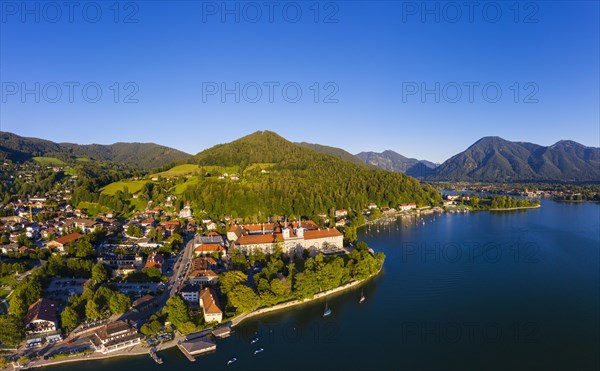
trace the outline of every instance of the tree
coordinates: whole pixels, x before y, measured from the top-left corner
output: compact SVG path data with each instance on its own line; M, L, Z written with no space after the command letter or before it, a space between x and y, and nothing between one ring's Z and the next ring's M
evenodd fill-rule
M68 333L77 327L79 321L79 317L76 311L71 306L67 306L63 311L61 314L61 320L63 329Z
M32 244L31 240L29 240L25 234L22 234L17 237L17 243L22 246L26 246L28 247L32 246Z
M160 321L154 319L141 326L140 331L143 334L147 336L150 335L155 334L160 331L163 327L163 326Z
M17 361L19 364L20 365L22 366L26 364L30 361L29 357L22 355L24 356L19 357Z
M105 282L108 278L108 273L104 264L100 263L98 263L93 267L92 271L92 274L91 279L97 283L97 284L101 284Z
M227 271L222 274L219 278L221 292L226 295L231 291L238 285L244 285L247 281L247 275L240 271Z
M167 318L169 322L173 323L175 327L179 329L181 325L191 320L190 311L188 306L186 302L179 296L173 296L168 300L164 309L162 310L167 314Z
M249 312L257 308L260 304L260 298L256 294L250 287L243 285L237 285L227 296L228 300L228 304L236 309L237 313Z
M114 314L118 314L123 313L128 309L131 303L129 298L127 295L120 293L115 293L109 300L109 307L110 311Z
M87 318L91 320L95 320L96 319L101 318L102 314L99 306L96 302L96 301L92 299L93 300L88 300L85 306L85 313Z
M12 315L0 315L0 343L11 345L16 345L20 343L23 339L25 335L24 332L24 327L19 317Z
M7 367L9 363L8 364L8 360L4 357L0 357L0 369L3 369Z
M345 228L344 233L344 239L347 243L351 243L351 244L357 241L357 232L355 227L349 226Z
M95 252L93 245L88 241L84 239L83 240L77 241L76 248L76 257L84 258L90 256L94 256Z

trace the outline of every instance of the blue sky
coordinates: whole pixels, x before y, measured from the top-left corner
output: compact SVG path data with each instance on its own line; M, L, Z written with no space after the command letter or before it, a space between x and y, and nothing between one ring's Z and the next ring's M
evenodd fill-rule
M213 145L229 141L258 130L272 130L289 139L341 147L353 153L391 149L407 156L441 162L484 136L497 135L511 140L550 145L561 139L571 139L590 146L600 146L599 87L599 2L474 2L470 9L461 2L271 2L196 2L192 1L80 2L72 10L61 2L18 2L0 1L0 30L1 130L63 142L106 144L121 141L155 142L194 153Z

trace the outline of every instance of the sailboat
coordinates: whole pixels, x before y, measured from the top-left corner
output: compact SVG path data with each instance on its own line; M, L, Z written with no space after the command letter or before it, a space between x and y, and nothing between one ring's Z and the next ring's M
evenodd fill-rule
M366 299L362 290L361 291L361 296L359 302L359 303L363 303Z
M323 315L323 317L329 316L332 312L331 313L331 309L329 309L327 304L326 302L325 309Z

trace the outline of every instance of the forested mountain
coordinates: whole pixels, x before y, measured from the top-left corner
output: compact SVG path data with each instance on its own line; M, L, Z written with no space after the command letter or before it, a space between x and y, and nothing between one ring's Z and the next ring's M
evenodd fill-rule
M395 206L403 202L415 202L421 205L433 204L441 201L439 193L429 186L422 187L418 181L403 174L374 169L342 160L330 155L326 155L286 140L273 132L265 131L252 134L227 144L218 145L195 155L194 160L205 169L224 169L232 166L239 170L240 179L236 181L218 179L212 174L201 174L198 183L189 187L183 194L183 198L197 208L210 211L217 215L231 215L237 217L261 219L269 215L296 215L312 216L322 213L330 214L336 209L342 208L360 210L373 201L381 206Z
M34 157L54 157L64 161L69 161L81 157L85 157L96 160L110 161L130 166L139 169L150 170L172 162L190 157L190 155L175 149L151 143L117 143L109 145L92 144L88 145L82 145L67 143L57 143L43 139L23 137L7 132L0 132L0 157L22 162L30 160Z
M553 145L547 147L525 142L511 142L498 137L484 137L475 143L466 150L454 156L438 167L432 176L427 178L431 180L496 182L529 181L600 181L600 148L594 147L587 147L572 141L560 141Z
M354 155L340 148L311 143L302 142L300 143L296 143L302 146L309 148L319 153L331 155L343 160L351 162L358 165L364 165L365 163L361 159Z
M386 170L405 173L406 174L418 178L430 176L437 165L429 161L412 158L408 158L391 150L387 150L381 153L373 152L361 152L355 156L365 163L373 165Z

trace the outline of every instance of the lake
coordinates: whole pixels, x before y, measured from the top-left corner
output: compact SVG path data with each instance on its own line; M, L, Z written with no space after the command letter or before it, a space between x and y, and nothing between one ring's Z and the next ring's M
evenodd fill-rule
M398 370L488 370L529 369L534 370L599 369L600 215L600 203L565 203L543 200L539 209L504 212L478 212L429 216L422 220L408 219L359 230L359 237L377 251L383 251L387 257L382 274L358 288L338 294L327 300L332 316L322 317L326 300L316 301L302 306L252 319L239 325L230 338L219 341L217 353L199 357L192 364L175 348L158 354L166 363L158 366L148 356L55 366L63 370L199 369L288 370L324 369L333 370L391 369ZM227 366L227 360L235 356L239 361ZM358 304L362 290L367 301ZM264 352L254 355L257 348L264 348ZM249 344L256 336L260 339L256 344Z

